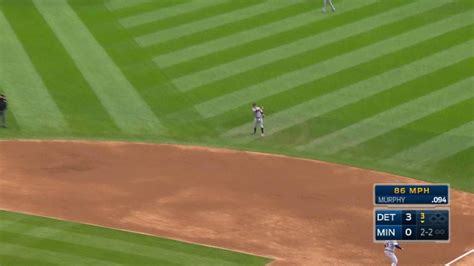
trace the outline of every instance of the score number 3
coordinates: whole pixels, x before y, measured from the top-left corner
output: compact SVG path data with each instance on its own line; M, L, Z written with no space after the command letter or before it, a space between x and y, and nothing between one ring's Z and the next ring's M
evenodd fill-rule
M408 212L406 213L405 214L405 221L409 222L412 221L412 214Z

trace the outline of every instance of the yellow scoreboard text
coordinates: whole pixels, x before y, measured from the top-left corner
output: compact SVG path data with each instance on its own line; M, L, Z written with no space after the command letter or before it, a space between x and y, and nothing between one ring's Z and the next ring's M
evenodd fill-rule
M418 186L420 187L394 187L394 189L393 193L396 194L429 194L430 192L430 188L428 187Z

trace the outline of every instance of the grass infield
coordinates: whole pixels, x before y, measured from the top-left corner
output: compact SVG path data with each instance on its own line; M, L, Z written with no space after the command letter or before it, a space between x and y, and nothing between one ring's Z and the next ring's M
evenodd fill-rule
M88 225L23 214L4 211L0 211L0 242L2 246L0 253L0 265L118 265L230 265L264 265L270 262L270 259L209 247L135 233Z

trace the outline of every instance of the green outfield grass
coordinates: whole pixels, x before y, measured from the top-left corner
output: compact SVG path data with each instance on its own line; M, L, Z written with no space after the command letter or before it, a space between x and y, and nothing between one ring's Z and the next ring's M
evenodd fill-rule
M150 265L264 265L272 261L268 259L229 251L191 244L187 244L177 241L99 227L16 213L0 211L0 261L0 265Z
M474 2L469 0L395 0L391 1L357 0L336 0L337 13L321 14L320 5L308 0L181 0L177 1L71 0L2 0L0 4L1 48L9 53L1 53L0 89L10 97L9 129L0 129L0 138L102 139L195 144L279 153L331 161L400 174L433 182L449 182L453 187L473 192L474 75ZM249 107L253 100L266 108L266 138L251 136L252 114Z
M395 173L433 182L449 182L454 187L474 192L473 171L473 86L474 2L467 0L404 0L382 1L368 0L336 1L337 13L322 14L314 1L253 0L111 1L87 0L58 1L3 0L0 5L1 48L9 53L2 53L0 90L10 96L9 129L0 131L0 138L68 138L105 139L196 144L280 153L338 162ZM248 107L253 100L266 108L266 138L250 136L253 116Z
M300 0L69 0L0 0L0 90L9 97L8 129L0 129L0 138L81 139L117 140L197 144L292 155L341 163L393 173L433 182L446 182L459 189L474 193L474 0L335 0L336 13L321 14L320 1ZM189 263L198 261L203 264L263 264L269 260L160 239L40 218L1 212L0 227L2 245L0 265L21 264L40 265L80 259L82 264L113 263L117 260L155 264ZM266 108L266 137L250 136L253 117L249 105L255 101ZM82 241L71 241L75 235Z

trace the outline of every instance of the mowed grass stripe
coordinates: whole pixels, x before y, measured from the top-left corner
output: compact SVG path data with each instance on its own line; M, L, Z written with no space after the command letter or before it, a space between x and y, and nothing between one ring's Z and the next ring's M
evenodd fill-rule
M111 10L106 5L106 3L102 3L100 2L96 5L86 4L82 1L68 1L72 5L80 5L83 7L90 7L92 6L97 7L102 4L104 8L113 13L116 18L122 18L134 16L143 13L148 12L152 10L171 7L172 6L182 4L191 0L161 0L157 1L149 0L149 1L135 5L128 6L123 8ZM120 25L117 20L116 23ZM100 16L97 17L100 18Z
M13 220L5 220L2 215L2 219L0 221L0 231L4 228L14 225L21 220L17 219Z
M314 3L302 1L292 5L256 16L251 17L226 24L207 30L184 36L176 40L173 40L149 47L144 50L154 55L161 55L185 49L192 46L201 44L205 42L223 38L240 32L244 32L265 25L304 13L315 12L315 7ZM220 51L217 51L211 55L214 55Z
M28 239L29 238L28 234L35 231L36 227L25 227L21 222L29 219L25 215L10 217L12 219L5 219L4 215L5 211L0 211L1 218L0 223L1 228L0 233L0 244L2 247L2 251L9 254L24 254L19 251L29 251L25 258L39 258L50 263L58 263L62 265L65 263L76 263L81 260L83 264L103 264L106 262L104 261L92 258L85 258L72 254L63 254L59 252L40 250L36 249L35 246L39 246L43 244L40 239L42 239L52 235L50 234L44 234L42 238L29 241L27 245L17 244ZM9 241L8 237L4 237L4 232L21 231L21 234L14 234L16 242L14 241ZM69 224L64 224L63 227L72 226Z
M370 160L382 160L400 152L408 149L430 139L445 133L453 129L474 119L474 114L466 111L470 109L474 104L474 94L473 97L458 103L440 111L434 113L430 115L414 121L404 126L388 132L370 140L342 151L344 157L357 157ZM446 70L451 71L449 79L451 83L463 76L456 73L452 73L453 67ZM441 86L434 82L440 79L433 74L432 83L437 85L432 85L428 82L425 86L433 86L435 89ZM472 62L464 67L474 67L473 60L467 60ZM457 70L465 75L467 71L463 69ZM442 75L445 74L439 72L435 74ZM447 82L441 81L441 83L447 84ZM369 153L366 151L372 151Z
M9 99L10 109L14 114L16 121L21 128L36 131L60 131L67 130L68 126L63 115L52 98L42 79L38 73L11 26L0 9L0 48L2 51L0 55L0 86Z
M57 229L52 230L48 228L48 224L44 224L44 226L28 225L28 218L21 219L11 226L4 227L0 232L0 241L6 241L10 243L20 245L25 247L41 249L69 254L78 257L83 257L92 259L90 263L97 259L97 263L113 262L115 264L132 263L133 259L137 259L137 263L145 263L150 264L163 263L167 263L171 265L179 265L160 258L154 258L146 256L117 251L111 249L107 246L95 246L91 243L79 243L73 240L71 241L67 240L69 234ZM59 226L62 230L74 226L74 224L63 222ZM13 237L16 241L7 241ZM118 255L123 260L114 257Z
M197 244L184 243L178 240L174 240L136 233L128 232L111 228L76 223L35 216L9 212L0 212L0 217L9 220L18 220L18 216L23 218L19 219L24 223L36 226L45 226L59 228L66 232L77 233L86 236L94 236L115 241L131 243L142 246L146 246L152 248L158 248L178 252L183 256L193 257L198 256L203 259L217 259L220 261L230 262L235 264L258 265L262 265L271 261L270 259L253 255L240 253L228 250L204 246Z
M163 129L160 123L148 106L101 46L100 45L65 0L56 1L54 6L48 3L40 0L34 1L38 9L70 55L74 60L77 66L96 94L105 108L118 126L123 132L133 134L148 132L154 132Z
M474 147L472 147L466 149L440 161L425 165L422 169L417 169L419 174L415 176L426 176L430 179L436 182L446 182L446 180L450 180L451 185L466 191L474 191L474 184L473 180L474 166L471 159L474 158Z
M184 36L207 30L223 25L259 15L286 7L298 3L303 0L288 1L286 0L269 0L262 3L215 16L201 20L192 22L188 24L181 25L134 38L140 46L149 46L180 38Z
M350 28L360 29L360 33L349 29L344 33L335 34L328 38L323 38L320 40L314 40L318 45L311 43L306 43L306 48L302 49L303 45L299 45L287 51L280 51L285 57L278 54L268 57L268 60L255 60L249 59L243 67L245 71L236 73L228 77L214 81L217 77L212 74L206 75L202 77L193 74L187 77L199 79L200 80L189 80L182 84L174 83L179 86L189 86L187 84L191 84L204 82L207 83L199 87L184 88L187 89L196 89L196 94L201 94L207 92L213 93L213 88L226 88L218 93L223 94L260 83L267 80L291 73L331 58L357 50L363 47L398 35L409 29L413 29L442 18L443 17L431 16L438 8L430 9L426 12L413 14L412 12L423 12L422 8L417 8L411 7L401 15L396 12L390 12L392 16L387 23L382 22L378 17L374 18L368 23L354 25ZM231 65L232 66L225 65L228 73L237 72L242 67ZM273 62L272 57L282 58ZM186 80L186 77L181 77L178 81ZM261 65L263 61L268 62L270 59L270 63ZM221 73L214 73L219 77ZM404 15L412 15L405 18ZM341 36L347 38L339 39ZM272 68L272 72L267 70ZM224 87L223 84L229 84ZM286 56L289 52L290 56Z
M92 247L71 242L56 240L45 237L38 237L29 235L25 233L15 233L4 231L0 231L0 242L7 243L14 245L19 245L24 247L72 255L77 257L97 260L95 263L111 262L115 264L144 265L180 265L169 261L161 259L154 259L149 257L114 251L106 248L102 248Z
M298 86L290 90L266 97L258 101L260 104L270 108L267 111L267 115L282 110L287 109L307 101L313 98L319 97L345 87L381 74L383 73L410 63L422 58L429 56L472 39L472 35L470 33L473 29L474 25L470 25L418 43L407 48L402 49L335 73L317 80ZM236 108L207 120L210 125L218 125L222 133L226 129L230 129L248 122L248 109L249 103L243 103L240 107ZM327 127L316 127L312 124L314 122L328 126L334 126L334 120L328 120L320 116L296 126L282 132L282 137L286 134L293 134L299 138L280 138L278 140L290 145L296 140L304 140L303 134L313 136L313 132L317 132ZM365 108L372 105L379 106L379 101L368 101L364 107L356 112L366 114L368 110L375 110L378 108ZM352 116L355 112L346 112L342 117ZM347 120L338 118L336 120L340 122ZM421 90L414 90L411 94L419 92ZM294 131L293 128L301 130ZM336 116L341 115L336 112ZM232 120L228 119L232 116Z
M105 5L108 9L112 11L122 9L131 7L149 2L151 1L149 0L110 0L106 1Z
M154 60L158 65L165 68L211 54L247 43L266 37L291 30L316 21L323 20L326 16L318 16L313 9L312 9L303 13L278 20L274 22L256 27L227 36L214 39L184 48L177 51L171 52L155 57ZM343 10L351 9L352 2Z
M2 8L13 29L23 45L38 73L41 77L53 99L64 116L70 130L81 134L92 135L98 132L118 132L119 130L91 89L72 59L57 38L31 1L26 1L20 4L10 5L4 5ZM57 77L60 72L60 78Z
M245 103L249 103L260 99L293 89L297 87L336 73L365 63L388 54L407 48L416 44L442 35L454 30L459 29L470 23L471 12L469 11L463 13L404 33L387 39L346 54L329 59L277 77L210 100L199 104L195 106L199 113L208 118L215 116L238 107Z
M330 16L324 16L324 19L298 27L288 31L262 38L256 40L236 47L223 50L192 60L166 68L166 72L171 78L176 78L188 75L232 62L243 58L247 58L266 51L275 49L319 34L354 22L386 11L392 9L411 3L411 0L395 0L386 3L365 1L351 1L346 3L344 9ZM313 12L319 15L319 8Z
M430 139L425 142L402 151L383 161L386 164L402 166L408 168L416 168L421 167L424 165L442 160L470 148L474 146L474 121L469 122L433 138ZM472 98L474 100L474 94L471 94Z
M19 221L22 225L14 231L21 232L30 228L35 228L34 233L27 233L31 236L40 237L44 234L58 237L48 237L51 239L77 243L93 247L106 247L111 250L138 255L146 256L159 259L166 257L174 259L172 261L183 265L192 261L197 265L234 265L233 260L227 261L225 257L217 258L212 255L202 254L197 250L194 254L188 250L181 250L175 247L168 247L161 243L158 245L149 245L143 241L143 235L139 235L142 241L136 241L126 238L122 239L109 237L110 235L103 235L104 228L94 228L91 226L68 223L51 220L47 221L38 217L33 217ZM125 234L130 238L131 233L118 232L111 229L105 229L112 233ZM9 216L3 216L4 219L9 219ZM89 229L98 229L96 232ZM153 237L146 236L148 239Z
M28 266L26 265L43 266L49 266L58 265L60 264L48 262L37 259L37 257L27 258L26 257L24 253L16 252L11 252L11 254L7 250L6 252L1 249L0 250L0 265L23 265ZM12 255L13 254L19 254L17 255Z
M5 265L1 262L4 255L18 254L18 256L21 256L21 260L15 260L18 262L30 260L40 260L41 263L52 265L123 265L119 263L115 263L105 260L101 260L97 259L89 258L85 256L76 255L72 255L64 252L60 252L48 250L44 248L37 248L33 245L28 245L16 244L21 241L6 242L0 237L0 244L2 247L0 250L0 264ZM24 264L27 265L37 265L35 264ZM0 231L0 236L3 235ZM22 236L16 235L20 238ZM15 265L21 265L20 263Z
M235 265L233 264L217 258L207 257L201 257L200 254L190 254L183 253L169 249L163 249L159 247L150 247L121 240L115 240L104 238L97 236L78 233L68 231L64 231L59 228L51 227L47 224L40 226L33 224L29 224L27 220L23 220L18 222L17 226L14 229L6 228L2 231L23 235L25 231L29 237L42 238L76 244L92 248L103 249L110 251L126 254L148 257L160 261L164 258L172 258L172 262L179 265L186 265L190 260L193 261L193 265Z
M25 228L20 222L28 219L24 216L16 216L11 220L9 219L5 220L3 215L6 211L0 211L1 218L0 223L2 229L0 232L0 245L5 248L1 250L7 254L23 254L23 252L28 252L25 258L41 258L41 260L46 262L64 265L65 264L76 264L81 262L81 264L102 265L106 263L106 261L69 254L61 254L63 253L47 250L39 250L34 247L44 244L39 240L31 241L26 245L17 244L28 238L28 234L35 231L34 227ZM8 241L8 237L4 235L14 231L21 231L22 235L16 235L15 241ZM44 234L41 239L45 238L51 234ZM69 224L64 224L61 226L65 227L70 226Z
M237 10L262 3L263 0L247 0L245 1L230 1L224 2L220 4L209 6L199 10L195 10L194 12L190 12L175 16L162 20L145 24L139 25L135 27L127 29L127 32L135 37L142 36L171 28L175 28L181 25L192 25L192 22L204 20L212 17L220 15L224 13L233 12ZM147 50L149 50L156 46L149 46Z
M472 77L425 96L413 100L364 120L360 122L341 129L328 135L319 138L308 144L297 147L301 150L318 149L319 153L332 154L364 142L395 129L448 107L471 97L470 86L474 80Z
M468 41L468 42L452 47L430 56L385 72L381 74L350 85L304 102L289 108L271 114L266 117L265 122L272 129L267 131L266 135L268 137L283 130L338 109L366 98L390 89L409 81L438 70L448 65L454 64L466 58L466 56L472 49L474 41ZM240 135L249 130L249 125L247 124L227 130L222 136L231 137ZM242 141L250 141L254 138L247 138Z
M416 28L442 18L431 16L436 8L428 8L426 4L421 7L401 8L400 12L388 12L388 16L381 15L373 17L346 28L342 27L343 31L332 30L318 39L314 39L310 42L299 43L288 49L273 51L269 53L265 52L263 57L250 57L243 61L239 60L238 65L230 64L225 64L222 69L217 68L219 73L213 73L210 69L179 78L174 81L176 85L186 91L195 89L199 93L210 91L214 88L225 87L225 92L235 91L288 73L294 72L319 62L357 50L362 47L387 39L402 33L409 28ZM220 73L223 69L228 72ZM222 84L229 84L227 87ZM424 16L428 19L423 20ZM376 38L373 36L381 36Z
M153 10L118 20L120 24L127 28L129 28L148 23L155 22L170 18L176 16L192 12L198 11L206 7L212 6L223 3L229 0L194 0L187 2L161 9Z
M208 132L214 129L207 127L201 123L195 123L191 124L190 122L200 120L200 115L193 109L191 104L187 104L186 114L181 116L172 117L168 117L167 114L174 113L178 110L184 111L182 107L187 101L162 72L151 60L148 53L141 49L130 37L116 21L116 17L102 5L86 6L76 3L71 3L76 13L86 25L97 40L120 69L128 80L154 113L159 118L161 123L166 129L165 134L172 132L178 132L175 128L175 124L186 124L186 130L181 130L178 134L187 134L198 131L203 132ZM149 136L155 138L164 133L161 131L157 131ZM99 13L104 22L97 25L96 18ZM121 43L116 40L129 40L125 43ZM131 52L124 52L125 49Z
M359 122L411 100L417 98L455 83L471 75L472 60L467 58L457 63L443 67L433 72L424 75L374 95L320 116L317 116L307 121L276 134L272 137L268 138L268 141L278 143L283 141L288 147L293 147L307 143L317 138L334 132L343 128ZM453 40L459 43L454 37L459 33L444 36L445 38L432 40L436 45L434 46L430 40L412 50L394 54L390 57L384 57L379 60L360 69L354 69L354 72L347 72L339 77L345 80L345 76L355 72L363 77L382 66L391 66L395 62L398 67L407 62L409 55L417 54L417 56L429 54L442 50L443 46L447 48L451 46ZM337 75L330 79L326 79L318 83L323 88L338 82ZM283 109L284 103L284 97L276 104ZM350 84L351 80L347 80L341 84ZM463 35L467 38L473 39L471 35ZM400 58L405 58L405 60L400 60ZM363 159L359 155L358 159Z
M210 265L220 265L223 263L235 265L263 265L271 261L270 259L231 251L192 244L185 243L178 241L118 230L102 227L76 223L49 218L29 215L4 211L0 211L0 223L20 222L16 226L21 226L12 230L28 232L36 228L47 228L53 229L52 233L57 232L59 234L68 234L77 235L88 240L90 236L95 239L121 243L125 245L131 244L137 248L140 246L152 251L155 249L176 252L184 258L177 259L181 261L187 256L189 261L179 265L188 265L194 263L196 257L200 257L197 262L202 261L211 262L212 260L216 263ZM154 253L150 256L160 256ZM32 229L25 228L27 226Z
M174 84L182 91L190 91L195 89L204 90L208 87L220 86L221 83L232 83L237 79L245 80L244 75L251 75L254 71L272 67L271 63L277 63L284 59L294 57L308 51L313 50L328 44L357 34L379 26L381 20L386 16L383 11L382 14L369 17L342 27L329 28L321 33L312 34L296 41L285 44L248 56L244 52L240 58L214 66L210 68L206 68L206 57L202 57L202 66L204 69L181 76L173 79ZM395 11L387 13L392 15L392 21L400 19L400 16L404 16L414 12L418 13L421 12L413 8L402 8L402 15ZM175 68L187 68L186 61L169 70L165 68L165 71L175 77L174 72ZM358 1L352 3L345 11L360 8L362 2ZM368 1L363 3L369 5L373 2ZM257 39L263 39L257 36L256 36ZM278 29L276 35L279 35ZM257 74L252 77L258 77ZM428 7L422 6L426 9Z

